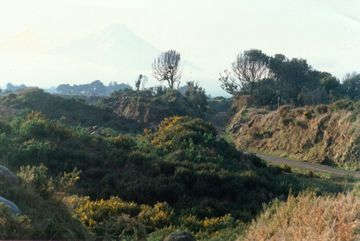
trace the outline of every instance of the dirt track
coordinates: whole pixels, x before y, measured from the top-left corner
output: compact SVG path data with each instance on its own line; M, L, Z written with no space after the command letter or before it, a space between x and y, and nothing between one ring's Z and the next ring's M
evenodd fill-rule
M351 176L356 178L360 178L360 172L350 171L343 170L324 165L312 163L293 160L288 159L284 158L274 157L258 154L256 154L258 157L264 160L270 164L277 165L285 164L291 167L309 170L316 172L328 173L329 174L337 176Z

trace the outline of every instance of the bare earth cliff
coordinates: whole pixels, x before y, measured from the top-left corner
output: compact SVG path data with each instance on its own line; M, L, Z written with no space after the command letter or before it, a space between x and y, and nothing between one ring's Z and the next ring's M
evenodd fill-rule
M358 161L360 154L360 123L356 110L347 106L345 101L329 105L323 105L299 108L294 108L290 106L282 106L276 110L272 111L262 109L248 108L244 101L238 101L236 108L236 112L232 119L228 130L233 137L236 144L239 148L259 152L277 155L285 155L294 158L314 162L332 162L339 164Z

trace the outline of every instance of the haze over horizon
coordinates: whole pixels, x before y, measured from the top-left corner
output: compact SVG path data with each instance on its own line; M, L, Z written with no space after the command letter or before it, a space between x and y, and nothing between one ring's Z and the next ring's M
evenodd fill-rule
M138 0L133 1L97 0L65 0L54 2L43 0L26 1L22 0L13 0L2 7L0 17L2 24L0 31L0 87L9 82L47 88L64 83L75 84L86 83L99 79L107 83L111 81L124 82L132 85L138 74L143 73L151 76L152 59L160 52L171 48L179 51L186 62L183 67L184 77L181 81L196 80L213 95L223 94L217 81L218 73L229 67L238 52L252 48L260 49L270 55L280 52L291 58L295 57L307 59L308 63L317 69L330 72L341 79L346 73L360 70L359 51L360 21L357 14L360 9L360 3L354 0L350 0L345 3L333 0L297 1L275 0L268 3L260 0L194 1L186 0L182 1L156 0L152 1ZM149 85L153 85L156 81L150 81Z

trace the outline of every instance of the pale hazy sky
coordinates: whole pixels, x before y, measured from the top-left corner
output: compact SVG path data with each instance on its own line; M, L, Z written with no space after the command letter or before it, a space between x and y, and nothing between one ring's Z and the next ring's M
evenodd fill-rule
M15 35L24 31L31 31L39 34L50 48L76 39L90 32L96 32L111 24L118 23L124 24L135 33L160 50L175 49L181 52L184 58L204 70L208 78L199 80L200 84L216 92L218 88L216 81L219 72L228 67L235 57L237 52L252 48L260 49L269 54L282 53L290 57L301 57L307 59L310 64L316 68L333 73L340 78L347 72L360 71L360 18L358 14L360 10L360 1L353 0L218 0L110 0L11 0L3 2L0 11L0 48L2 42L7 42ZM60 79L47 79L33 76L31 80L15 73L32 70L22 58L18 55L14 58L19 64L13 72L0 68L0 86L9 81L44 87L59 84ZM49 68L44 65L44 73ZM78 82L87 82L84 78ZM77 82L72 79L68 81Z

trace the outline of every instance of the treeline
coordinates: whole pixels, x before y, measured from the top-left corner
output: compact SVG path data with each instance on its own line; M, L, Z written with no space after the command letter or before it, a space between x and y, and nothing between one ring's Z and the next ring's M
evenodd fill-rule
M298 58L289 58L282 54L277 54L270 56L257 49L251 49L238 54L236 58L229 69L220 74L219 80L223 89L234 97L245 95L252 96L253 104L257 106L264 106L275 107L281 105L288 104L298 106L322 104L327 104L341 99L360 100L360 74L355 72L348 75L341 81L330 73L317 70L307 63L306 59ZM168 90L179 90L183 95L189 94L191 99L200 107L201 111L205 111L206 101L207 97L205 91L195 82L187 82L186 85L181 87L181 66L180 68L181 57L180 53L175 50L169 50L160 54L152 63L153 77L160 83L164 83L164 86L157 87L145 88L148 77L140 73L134 84L134 91L140 95L149 95L158 96L163 94ZM55 89L55 93L66 95L101 96L110 96L112 93L127 90L132 90L133 88L126 84L120 84L113 82L106 86L98 80L89 84L79 85L72 85L66 84L60 85ZM20 88L26 88L26 86L14 86L10 84L6 87L8 91L14 91Z
M7 84L5 89L0 89L0 95L2 94L6 94L18 91L23 90L29 87L23 84L19 85L15 85L10 83Z
M239 54L236 59L232 64L230 69L221 74L219 80L223 89L230 94L234 96L249 95L253 97L254 104L258 106L270 106L274 107L279 105L288 104L298 106L328 103L345 98L356 100L360 100L360 74L355 73L346 75L345 79L342 82L330 73L316 70L309 65L305 59L294 58L290 59L280 53L273 56L269 56L265 54L260 50L252 49Z
M107 86L103 84L100 80L97 80L90 83L91 84L74 85L64 84L60 85L55 89L55 93L59 94L68 95L75 95L96 96L108 96L112 93L116 91L122 90L131 89L131 86L122 83L118 84L117 82L112 82Z

